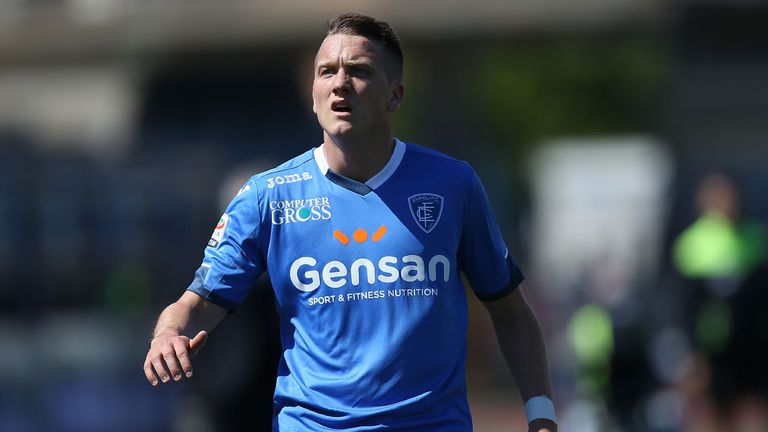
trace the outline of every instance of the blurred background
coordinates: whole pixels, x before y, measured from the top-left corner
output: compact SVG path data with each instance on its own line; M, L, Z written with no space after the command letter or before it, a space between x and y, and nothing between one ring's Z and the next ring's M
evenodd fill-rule
M0 431L201 431L269 430L278 338L270 290L257 288L240 311L222 323L197 359L193 381L152 389L141 370L155 318L190 283L219 214L246 178L321 143L321 132L310 109L311 62L330 15L349 9L391 21L404 44L406 97L396 122L398 137L452 154L473 164L484 181L507 242L527 274L526 293L545 329L562 431L768 431L767 314L766 228L768 207L768 4L759 0L528 0L438 1L55 0L0 0ZM481 304L472 297L470 308L468 386L477 432L524 430L522 406Z

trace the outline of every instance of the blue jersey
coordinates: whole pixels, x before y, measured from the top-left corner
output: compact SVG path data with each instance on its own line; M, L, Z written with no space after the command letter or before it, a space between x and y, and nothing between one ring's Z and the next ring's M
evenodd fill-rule
M491 212L484 189L472 168L466 163L425 148L397 140L389 164L364 184L330 171L321 146L250 179L233 200L219 222L206 249L204 261L189 289L213 302L234 310L244 299L260 274L269 271L279 311L283 351L275 391L274 431L349 431L392 430L469 431L472 427L466 396L465 374L467 302L460 274L463 270L478 298L489 301L509 294L524 278L510 257Z

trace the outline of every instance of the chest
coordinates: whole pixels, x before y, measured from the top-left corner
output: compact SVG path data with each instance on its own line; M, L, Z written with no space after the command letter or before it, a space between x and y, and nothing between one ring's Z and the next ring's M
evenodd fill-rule
M385 256L401 257L405 255L441 254L454 256L460 240L463 223L463 214L460 202L441 190L419 192L419 187L386 194L371 192L363 196L349 191L318 190L313 193L300 193L286 194L268 202L267 222L270 230L269 261L278 264L283 261L291 261L303 256L348 262L361 258L379 258Z

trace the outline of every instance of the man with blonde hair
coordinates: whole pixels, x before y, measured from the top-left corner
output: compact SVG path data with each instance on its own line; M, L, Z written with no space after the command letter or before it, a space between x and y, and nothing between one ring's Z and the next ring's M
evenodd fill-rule
M465 379L467 300L459 272L465 273L477 297L484 301L493 320L497 336L525 402L531 432L556 431L544 343L540 327L520 288L523 276L503 242L479 178L468 164L392 136L392 116L403 100L403 57L397 35L388 23L357 14L341 14L330 21L328 33L318 51L314 65L313 108L323 132L323 144L275 168L252 177L232 201L216 227L194 280L179 300L165 309L159 318L143 370L152 385L193 376L190 358L198 351L215 325L242 302L260 274L269 271L280 317L282 352L274 398L273 431L472 431Z

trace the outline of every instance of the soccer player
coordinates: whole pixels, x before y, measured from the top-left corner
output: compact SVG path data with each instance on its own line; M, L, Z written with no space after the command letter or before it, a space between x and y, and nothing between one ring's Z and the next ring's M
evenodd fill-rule
M280 317L282 350L274 396L273 431L471 431L472 424L466 396L465 376L467 301L459 272L464 272L474 291L490 312L498 339L524 400L531 431L555 431L556 423L542 333L520 287L523 276L503 242L479 178L468 164L392 136L392 115L403 101L402 54L397 36L387 23L358 14L343 14L329 21L328 33L317 53L314 66L313 108L323 132L323 144L271 170L252 177L237 194L218 223L205 250L203 262L186 292L160 314L143 368L151 385L192 377L191 359L199 350L216 324L242 302L260 274L269 271Z

